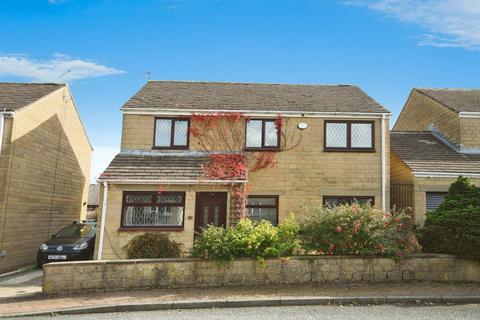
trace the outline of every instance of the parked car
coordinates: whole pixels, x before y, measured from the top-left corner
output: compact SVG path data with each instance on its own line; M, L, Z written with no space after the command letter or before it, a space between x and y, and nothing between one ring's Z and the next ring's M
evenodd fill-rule
M37 256L37 264L40 266L49 262L68 261L89 260L93 259L96 230L96 222L90 221L76 221L71 224L66 226L54 235L46 242L40 246Z

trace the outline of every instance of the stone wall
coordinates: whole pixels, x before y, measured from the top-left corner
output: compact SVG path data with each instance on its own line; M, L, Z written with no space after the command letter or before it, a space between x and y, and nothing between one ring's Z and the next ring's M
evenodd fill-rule
M431 125L435 128L455 144L461 144L460 121L457 113L447 107L432 99L428 96L416 90L413 90L399 116L393 128L393 131L429 131Z
M317 257L312 256L281 259L270 259L261 264L253 259L241 259L224 264L198 259L115 260L107 261L65 262L44 265L43 292L47 294L59 294L97 290L124 290L146 288L170 288L254 285L308 283L335 281L360 281L369 282L392 281L407 281L480 282L480 262L457 258L447 255L425 255L416 255L398 262L392 259L375 257L368 258L341 256Z
M480 118L460 118L461 141L461 145L464 150L472 150L476 151L480 150Z

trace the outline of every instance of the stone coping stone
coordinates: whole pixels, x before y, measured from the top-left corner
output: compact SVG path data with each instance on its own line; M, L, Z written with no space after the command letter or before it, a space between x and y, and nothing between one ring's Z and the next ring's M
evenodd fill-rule
M131 264L154 263L166 263L189 262L215 262L213 260L198 258L165 258L161 259L127 259L105 260L80 261L60 262L55 262L55 266L70 265L86 265L103 263L101 264ZM384 256L372 256L350 255L303 255L301 256L295 256L285 257L285 259L305 260L328 259L394 259L394 257ZM414 258L455 258L455 256L446 254L420 253L418 254L413 254L405 259ZM239 258L232 261L258 261L254 258ZM278 260L278 258L273 257L271 258L266 258L265 261L274 260ZM457 258L461 260L461 257Z

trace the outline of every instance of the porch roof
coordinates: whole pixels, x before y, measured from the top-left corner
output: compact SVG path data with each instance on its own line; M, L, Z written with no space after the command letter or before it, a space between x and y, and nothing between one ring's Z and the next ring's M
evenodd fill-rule
M99 179L99 181L106 181L110 183L141 184L154 184L158 183L173 184L207 184L212 183L225 184L246 182L246 180L215 180L202 178L203 171L203 167L208 161L208 155L200 152L188 152L176 153L146 152L129 152L119 153L112 161Z

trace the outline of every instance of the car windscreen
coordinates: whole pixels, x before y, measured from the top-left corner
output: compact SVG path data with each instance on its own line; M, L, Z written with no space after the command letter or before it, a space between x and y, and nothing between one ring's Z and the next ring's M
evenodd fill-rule
M57 233L55 237L69 237L76 238L89 237L90 233L92 229L92 225L86 224L74 224L69 226L68 226L63 229L58 233Z

